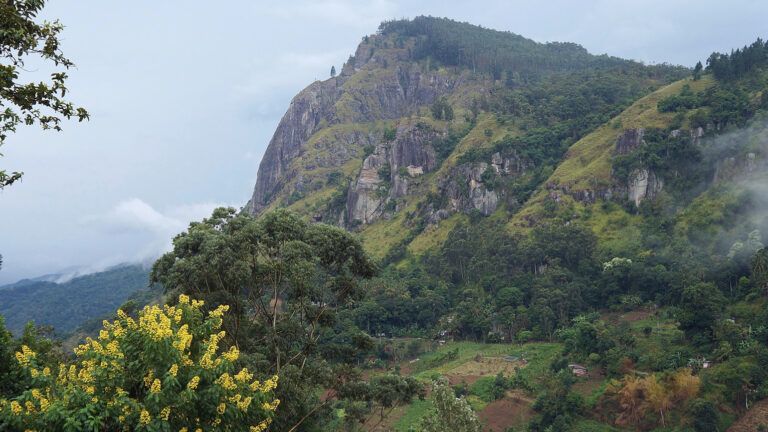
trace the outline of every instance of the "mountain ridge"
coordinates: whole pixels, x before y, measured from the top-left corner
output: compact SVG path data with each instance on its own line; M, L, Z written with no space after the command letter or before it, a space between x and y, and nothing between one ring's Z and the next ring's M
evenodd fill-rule
M410 241L421 235L426 226L431 226L458 213L477 211L488 217L500 206L518 206L528 197L500 189L495 191L482 181L490 168L499 176L526 178L533 188L546 178L537 171L558 159L570 145L569 136L585 134L601 122L589 119L582 105L592 98L607 113L686 73L685 69L663 65L652 67L606 55L596 56L575 44L561 43L541 44L511 33L489 30L444 19L421 17L411 20L384 22L376 35L366 36L336 77L313 83L293 98L268 147L260 165L254 193L244 210L252 215L283 205L316 220L332 223L360 232L371 253L383 259L395 248L410 248ZM557 131L540 139L564 144L544 146L544 154L532 154L524 140L536 140L537 127L552 127ZM550 105L571 104L560 113L538 112L532 100L538 92L552 92ZM604 93L616 90L615 98L605 94L569 94L569 84L586 86L586 82L597 85L607 76ZM450 108L450 119L434 114L438 103ZM510 142L505 148L491 151L503 140ZM506 104L502 118L494 105ZM551 120L559 115L564 121Z

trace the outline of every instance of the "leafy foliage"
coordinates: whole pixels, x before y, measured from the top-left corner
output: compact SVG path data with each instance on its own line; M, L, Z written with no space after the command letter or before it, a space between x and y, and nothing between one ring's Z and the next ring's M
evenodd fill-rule
M235 373L235 364L239 358L239 350L233 346L226 351L217 352L226 333L219 331L227 306L220 306L205 315L201 309L203 302L181 295L177 306L145 307L135 320L118 309L118 319L113 322L105 322L97 340L89 339L75 350L77 358L74 362L53 368L42 362L37 353L25 344L15 356L20 366L31 378L31 388L9 400L0 400L0 427L16 429L31 428L42 430L185 430L189 428L220 429L260 432L267 428L280 401L271 397L278 379L275 375L260 383L246 368Z
M245 362L258 372L280 374L283 385L276 392L283 402L273 427L281 430L304 424L322 424L330 415L329 405L339 398L361 398L367 402L369 392L349 392L349 385L361 382L358 373L347 365L353 364L372 347L371 338L339 316L350 302L363 296L359 281L374 275L376 268L353 235L339 228L321 224L309 224L291 212L280 210L255 218L227 209L216 209L210 218L191 224L189 230L174 238L174 249L155 263L151 279L172 290L203 298L209 305L229 304L232 312L223 324L228 336L247 356ZM319 389L329 389L331 396L322 402L317 397Z
M459 432L478 432L482 430L481 425L476 415L469 404L465 399L456 397L453 390L446 380L442 379L434 382L432 393L432 400L433 408L422 420L418 429L425 432L442 432L447 430Z
M707 70L711 71L716 79L725 81L739 79L756 69L766 65L768 62L768 45L759 38L749 46L734 50L729 54L713 52L707 60Z
M45 0L11 0L0 4L0 26L3 30L3 35L0 39L0 56L6 61L0 67L0 107L4 108L0 114L0 146L4 143L9 133L14 132L19 124L32 125L36 124L45 129L61 130L61 119L74 117L81 121L88 119L89 115L85 109L76 107L65 99L66 93L67 70L75 65L60 50L60 34L64 27L59 21L39 23L38 16L45 4ZM24 82L23 75L25 64L32 59L40 59L53 65L57 70L51 74L50 81L32 82ZM10 185L21 178L22 172L8 172L0 169L0 189Z

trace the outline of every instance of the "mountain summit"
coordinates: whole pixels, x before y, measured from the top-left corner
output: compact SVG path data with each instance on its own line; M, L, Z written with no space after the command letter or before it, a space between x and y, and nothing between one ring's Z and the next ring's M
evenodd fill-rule
M419 252L463 217L475 213L485 216L514 213L538 186L543 184L571 145L646 94L689 73L684 67L648 66L633 61L589 54L583 47L570 43L539 43L509 32L502 32L445 19L422 17L383 23L375 35L365 37L337 76L313 83L293 98L262 159L254 192L245 210L253 214L282 205L318 220L360 231L370 251L381 258L397 247Z

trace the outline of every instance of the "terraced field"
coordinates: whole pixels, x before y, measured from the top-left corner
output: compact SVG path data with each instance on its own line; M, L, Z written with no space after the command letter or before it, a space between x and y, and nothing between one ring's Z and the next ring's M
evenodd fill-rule
M421 355L417 361L409 360L403 362L400 366L401 373L413 376L428 385L436 378L442 376L448 379L451 384L457 386L466 386L468 400L477 412L487 431L503 431L511 427L525 426L535 413L531 407L534 399L521 390L509 390L502 399L493 400L490 392L493 381L499 372L507 378L519 373L532 383L545 371L553 358L558 355L562 345L555 343L532 343L521 345L499 344L487 344L467 342L454 342L445 345L432 352ZM416 400L410 405L394 409L381 421L377 418L364 424L365 429L371 431L391 431L406 432L427 413L431 405L428 397L423 401Z

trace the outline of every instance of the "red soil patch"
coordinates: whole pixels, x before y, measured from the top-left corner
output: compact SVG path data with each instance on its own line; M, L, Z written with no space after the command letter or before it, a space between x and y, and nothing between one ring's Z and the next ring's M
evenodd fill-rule
M503 432L509 428L523 425L528 423L535 413L531 407L532 401L520 392L509 392L506 397L488 404L483 410L478 413L479 418L484 425L483 432Z
M752 432L757 431L760 425L768 426L768 398L755 404L726 431L729 432Z
M479 375L464 375L448 374L444 374L445 378L447 378L449 382L452 386L457 385L464 383L468 385L472 385L482 377Z

